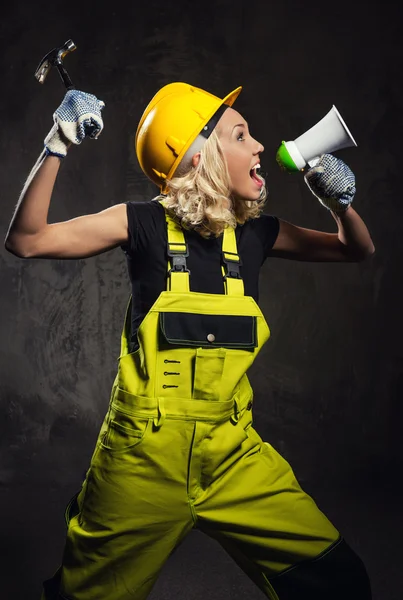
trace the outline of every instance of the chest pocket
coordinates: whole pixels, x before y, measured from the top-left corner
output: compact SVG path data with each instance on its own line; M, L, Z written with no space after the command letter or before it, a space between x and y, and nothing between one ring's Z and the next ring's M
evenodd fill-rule
M171 345L186 347L219 348L240 349L253 351L258 346L256 317L246 315L218 315L175 312L161 312L159 317L162 340Z

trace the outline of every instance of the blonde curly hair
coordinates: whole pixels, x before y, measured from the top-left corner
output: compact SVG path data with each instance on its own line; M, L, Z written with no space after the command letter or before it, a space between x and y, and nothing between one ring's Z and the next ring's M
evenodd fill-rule
M168 194L159 196L154 200L160 200L171 216L177 220L185 229L193 229L206 239L212 236L218 237L228 225L235 228L237 224L242 224L251 219L258 218L262 212L267 195L265 179L258 201L245 201L234 196L230 190L230 178L223 150L217 134L214 129L206 141L201 135L195 141L184 157L175 173L173 178L167 181ZM195 168L192 164L192 156L200 150L200 160Z

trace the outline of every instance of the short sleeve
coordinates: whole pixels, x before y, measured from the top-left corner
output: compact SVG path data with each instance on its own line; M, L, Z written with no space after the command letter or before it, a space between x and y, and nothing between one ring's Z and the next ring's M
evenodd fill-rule
M127 254L133 255L135 252L137 244L138 230L138 223L135 203L131 201L125 203L126 204L128 227L128 240L126 244L121 245L121 249Z
M279 230L279 220L277 216L272 215L262 214L257 220L252 221L255 231L255 233L261 242L263 249L263 255L265 260L269 256L278 236Z
M132 201L126 202L129 238L127 243L120 246L126 254L133 255L138 251L144 249L152 238L156 235L161 236L165 222L164 215L164 210L160 203L154 200L143 202L136 202Z

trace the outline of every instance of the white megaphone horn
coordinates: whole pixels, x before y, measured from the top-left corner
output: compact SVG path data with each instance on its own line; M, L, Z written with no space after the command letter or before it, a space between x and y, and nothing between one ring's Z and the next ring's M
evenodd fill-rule
M347 126L336 107L333 105L332 109L314 126L295 140L287 142L283 141L277 152L276 159L282 169L290 172L303 170L307 164L311 167L315 166L319 160L320 156L326 153L330 153L343 148L357 146L355 141Z

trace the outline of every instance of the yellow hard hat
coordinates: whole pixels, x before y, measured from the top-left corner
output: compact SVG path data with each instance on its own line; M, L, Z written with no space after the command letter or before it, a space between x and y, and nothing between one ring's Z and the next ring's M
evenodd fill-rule
M147 106L140 120L135 137L135 148L138 161L144 173L155 183L160 187L162 193L166 192L166 180L172 177L188 149L200 133L207 139L225 110L228 106L232 106L243 87L238 87L223 99L217 97L201 89L182 82L176 82L167 85L160 89Z

